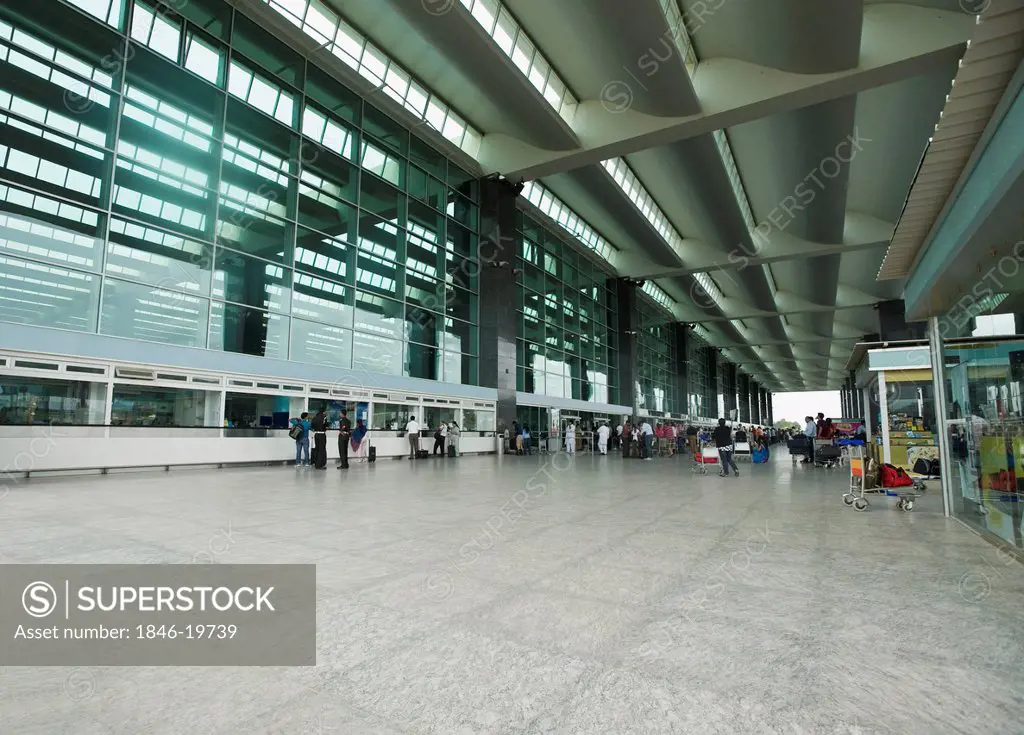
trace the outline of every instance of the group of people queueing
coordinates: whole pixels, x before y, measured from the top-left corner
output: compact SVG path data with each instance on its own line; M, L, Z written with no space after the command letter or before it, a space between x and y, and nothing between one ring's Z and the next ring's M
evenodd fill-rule
M316 469L327 469L327 433L329 429L329 423L325 409L321 409L310 420L308 412L303 412L300 417L292 419L289 434L296 442L295 467L312 467ZM338 422L338 469L349 469L349 455L354 454L358 461L365 461L366 457L368 431L362 419L358 419L354 428L345 410L341 410Z

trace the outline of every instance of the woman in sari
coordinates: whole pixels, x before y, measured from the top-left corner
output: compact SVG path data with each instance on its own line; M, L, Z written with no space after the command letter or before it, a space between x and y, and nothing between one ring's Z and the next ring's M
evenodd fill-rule
M358 462L366 462L366 450L368 443L368 431L362 419L358 419L356 428L352 432L350 443L350 450Z

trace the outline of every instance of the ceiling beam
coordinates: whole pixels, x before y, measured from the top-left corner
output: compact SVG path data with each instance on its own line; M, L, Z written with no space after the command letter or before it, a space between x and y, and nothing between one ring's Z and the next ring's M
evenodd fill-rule
M564 150L545 150L504 134L485 134L478 159L485 173L500 173L510 178L533 180L654 147L658 147L766 117L816 105L942 69L960 57L974 27L974 17L962 12L950 12L899 4L866 5L864 13L859 65L850 71L822 74L802 74L787 72L729 58L714 58L700 62L691 80L701 107L701 113L680 117L650 116L631 109L631 88L626 81L609 80L602 91L602 99L580 101L573 124L581 147Z

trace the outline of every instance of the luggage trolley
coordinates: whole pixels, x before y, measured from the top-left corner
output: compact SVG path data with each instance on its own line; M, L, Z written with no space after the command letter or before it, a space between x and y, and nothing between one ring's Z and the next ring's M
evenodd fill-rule
M700 445L698 453L693 456L692 471L706 476L708 473L707 465L712 464L717 464L720 459L717 448L712 446L709 442L705 442Z
M848 506L852 506L857 512L862 512L868 508L869 503L865 495L872 492L898 498L896 509L906 512L911 512L914 507L914 502L926 489L925 484L918 479L914 479L912 484L896 487L883 486L871 489L866 489L865 482L867 463L863 446L850 446L850 456L849 460L850 472L850 484L848 492L843 495L843 503Z

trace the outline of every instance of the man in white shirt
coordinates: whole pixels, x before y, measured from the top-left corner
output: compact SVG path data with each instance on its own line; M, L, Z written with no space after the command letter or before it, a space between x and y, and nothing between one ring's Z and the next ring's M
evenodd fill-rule
M569 454L575 454L575 432L576 428L574 423L570 422L566 427L565 438L565 442L566 452Z
M446 423L442 422L435 431L435 444L433 450L433 454L437 455L439 453L443 458L445 455L445 448L447 433L448 432Z
M654 432L652 427L648 421L644 420L641 425L640 430L641 439L643 444L644 459L647 461L652 461L653 442Z
M420 426L416 421L414 416L410 416L409 420L405 427L410 447L410 459L415 459L416 455L420 448Z
M808 416L805 419L805 426L804 433L807 443L807 455L803 461L806 463L813 462L814 454L814 441L817 435L817 425L812 417Z
M600 454L605 455L607 454L608 442L610 430L607 424L602 423L598 429L597 433L598 437L598 447Z

